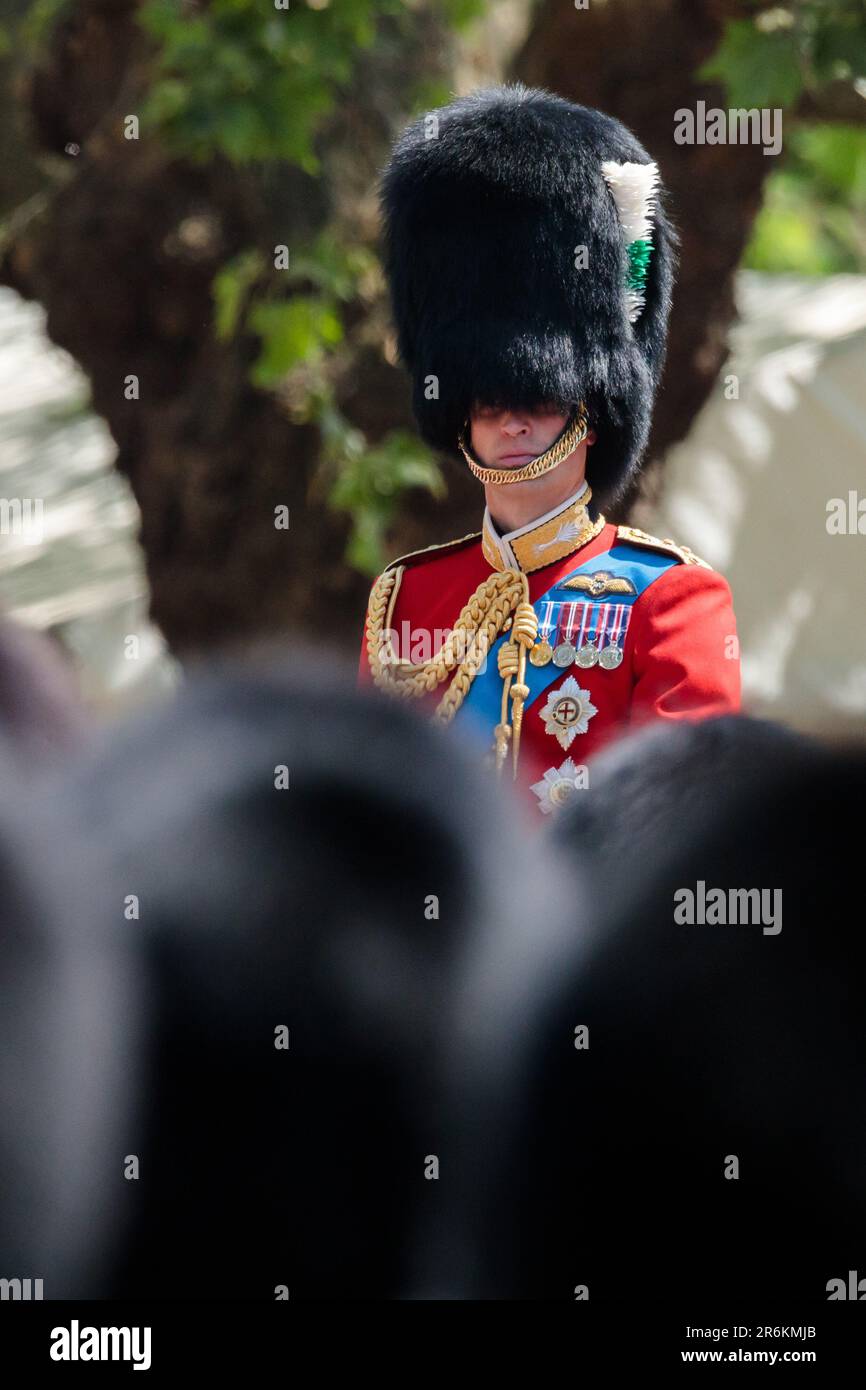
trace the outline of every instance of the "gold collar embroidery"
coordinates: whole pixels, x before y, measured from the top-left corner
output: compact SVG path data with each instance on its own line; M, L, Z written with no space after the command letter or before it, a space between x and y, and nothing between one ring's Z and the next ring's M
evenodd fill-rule
M498 572L511 569L529 573L562 559L578 550L599 534L606 522L602 515L592 522L586 507L592 495L588 484L584 484L581 490L560 507L529 524L502 536L497 533L488 509L485 509L482 531L482 551L489 565Z

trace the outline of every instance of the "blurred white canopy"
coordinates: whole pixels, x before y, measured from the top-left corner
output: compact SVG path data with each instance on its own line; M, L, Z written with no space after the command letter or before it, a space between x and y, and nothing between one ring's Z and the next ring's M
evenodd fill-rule
M829 534L827 524L830 499L866 498L866 277L849 275L810 279L741 273L737 287L741 320L733 332L731 357L714 392L686 440L669 454L661 497L647 529L687 544L730 579L737 613L747 707L752 712L782 718L805 727L833 723L838 715L856 716L866 708L866 534Z
M97 704L141 698L166 685L171 669L160 635L147 618L147 589L141 552L135 539L140 515L127 483L114 469L115 444L104 422L89 410L87 380L71 357L51 343L46 334L44 310L0 286L0 500L41 502L41 524L35 524L35 507L30 507L30 525L6 525L0 535L0 607L27 626L52 632L74 658L84 695ZM138 638L137 656L127 640L130 636Z

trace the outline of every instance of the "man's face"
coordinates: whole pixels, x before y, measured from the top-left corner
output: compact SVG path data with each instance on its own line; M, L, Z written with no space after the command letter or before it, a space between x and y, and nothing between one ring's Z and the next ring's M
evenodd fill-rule
M543 406L530 410L510 410L492 407L476 406L470 411L471 443L474 455L487 467L519 468L546 451L562 432L569 418L552 406Z

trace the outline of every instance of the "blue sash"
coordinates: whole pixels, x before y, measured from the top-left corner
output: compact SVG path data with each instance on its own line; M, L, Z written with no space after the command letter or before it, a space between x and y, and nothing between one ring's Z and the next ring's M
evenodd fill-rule
M616 545L608 551L578 565L535 601L532 606L540 617L546 602L567 603L582 601L593 604L600 601L586 594L562 586L575 575L603 570L611 575L627 578L634 587L634 594L617 594L616 603L631 607L653 582L680 561L666 554L638 549L625 543ZM474 679L469 691L455 717L455 722L463 716L468 724L476 724L487 739L500 719L503 683L498 671L497 661L499 648L510 637L508 633L500 636L492 647L483 668ZM556 665L534 666L527 659L525 681L530 691L524 703L525 710L566 672Z

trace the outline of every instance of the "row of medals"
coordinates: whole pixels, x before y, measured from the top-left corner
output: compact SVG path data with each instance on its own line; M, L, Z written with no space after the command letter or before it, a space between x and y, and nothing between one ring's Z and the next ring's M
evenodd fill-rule
M559 642L555 647L543 636L530 650L529 659L534 666L543 667L551 662L562 669L574 664L583 669L588 669L597 665L607 670L617 669L623 659L623 652L619 644L621 637L601 649L594 640L587 640L578 649L567 639Z

